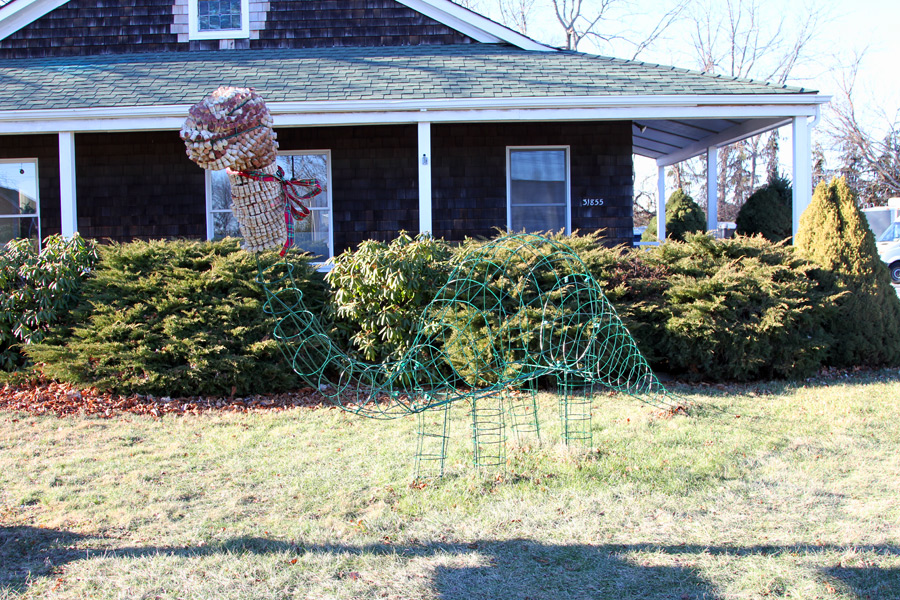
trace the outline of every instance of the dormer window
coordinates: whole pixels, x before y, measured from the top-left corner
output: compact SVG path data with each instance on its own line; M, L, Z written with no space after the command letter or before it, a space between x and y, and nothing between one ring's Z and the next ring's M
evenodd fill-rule
M249 19L249 0L189 0L189 12L190 40L240 39L250 37Z

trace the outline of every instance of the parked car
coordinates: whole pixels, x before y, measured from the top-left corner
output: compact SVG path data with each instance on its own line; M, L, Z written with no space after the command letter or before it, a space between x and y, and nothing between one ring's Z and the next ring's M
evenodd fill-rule
M900 221L894 221L877 239L877 246L880 258L889 266L892 280L894 284L900 284Z

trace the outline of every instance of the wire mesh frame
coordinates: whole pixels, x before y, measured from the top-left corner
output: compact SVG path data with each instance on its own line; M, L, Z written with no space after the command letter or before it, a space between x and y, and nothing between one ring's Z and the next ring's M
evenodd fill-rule
M517 436L524 426L510 406L505 390L519 388L534 389L538 378L550 376L562 382L561 413L564 440L581 446L590 445L590 395L569 386L576 381L581 388L600 387L627 394L665 410L674 404L652 371L623 323L580 258L561 242L530 234L518 234L495 239L462 257L440 291L421 314L410 349L398 360L375 364L358 361L333 344L317 317L305 307L301 290L295 278L293 263L280 263L281 274L260 270L259 279L267 294L266 309L275 319L274 335L294 371L343 410L374 418L393 418L437 409L461 400L471 402L476 466L503 465L501 443L505 446L507 416ZM417 463L423 467L433 456L424 449L430 437L422 438ZM441 452L438 470L442 472L447 438L439 434ZM540 434L536 419L532 428Z
M530 437L540 442L541 436L537 405L537 392L536 381L531 381L524 384L521 389L513 389L507 388L503 393L506 409L506 417L518 446L524 446Z
M502 395L497 395L471 399L472 435L474 449L473 464L476 468L496 470L505 468L506 460L506 427Z
M443 477L449 436L450 404L445 404L431 410L416 412L417 424L417 448L415 458L414 479L430 479ZM431 420L436 417L436 421Z
M573 379L566 374L557 379L557 392L559 399L559 414L561 425L561 439L568 446L584 451L590 450L592 446L592 406L595 390L595 386L592 382L579 379Z

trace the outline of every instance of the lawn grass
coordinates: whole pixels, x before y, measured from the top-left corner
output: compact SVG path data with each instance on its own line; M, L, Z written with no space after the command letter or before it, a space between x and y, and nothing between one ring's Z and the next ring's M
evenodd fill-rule
M423 486L410 486L416 420L372 421L332 409L300 409L281 412L170 417L59 418L0 412L0 598L239 598L627 599L900 598L900 376L894 371L790 384L731 387L677 387L694 406L689 416L666 416L627 397L602 395L594 400L594 450L582 456L556 444L555 396L541 396L542 438L509 449L505 472L480 472L471 468L470 421L464 405L453 408L448 476Z

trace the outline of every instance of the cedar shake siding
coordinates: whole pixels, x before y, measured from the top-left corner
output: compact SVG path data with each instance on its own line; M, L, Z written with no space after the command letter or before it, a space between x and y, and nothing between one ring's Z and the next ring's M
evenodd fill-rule
M332 176L330 187L332 201L335 256L369 238L385 241L395 238L401 229L414 233L418 231L418 196L417 129L415 125L297 128L277 128L280 150L285 152L307 150L331 150Z
M187 158L183 143L176 132L81 133L75 135L78 231L84 237L123 242L135 239L168 239L175 238L206 239L205 186L205 173Z
M381 46L470 43L474 40L428 17L392 0L276 0L270 2L271 9L259 40L251 40L250 49L287 48L316 48L338 46Z
M177 36L170 31L173 20L173 0L70 0L68 3L52 11L8 37L0 41L0 58L20 58L171 51L178 49Z
M0 59L200 50L219 50L220 40L180 41L174 30L174 0L72 0L0 41ZM381 46L471 43L472 39L393 0L272 0L259 39L234 40L234 47L258 49L317 48L340 46Z
M506 146L570 146L572 228L587 231L604 228L608 245L630 244L632 228L630 122L601 122L597 123L441 124L432 125L433 204L434 236L456 241L468 236L490 236L507 225ZM135 239L206 238L205 173L186 158L182 141L175 132L75 134L78 229L83 237L123 242ZM415 124L347 127L278 128L278 137L281 151L331 150L331 188L335 255L367 239L390 240L400 231L418 232L417 130ZM57 135L3 136L0 158L38 158L42 232L44 236L60 232ZM604 198L603 207L581 207L581 198Z
M16 159L37 158L38 162L37 170L38 175L41 227L41 233L43 237L60 233L60 205L58 137L55 133L43 135L14 135L0 136L0 159Z
M631 125L630 120L580 123L532 123L432 124L432 167L434 236L458 241L467 236L491 236L507 226L507 164L506 151L508 146L570 146L572 229L586 231L604 229L606 245L633 244ZM582 198L599 198L604 200L604 206L583 207Z

